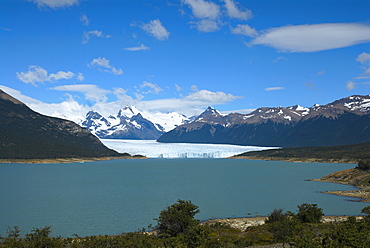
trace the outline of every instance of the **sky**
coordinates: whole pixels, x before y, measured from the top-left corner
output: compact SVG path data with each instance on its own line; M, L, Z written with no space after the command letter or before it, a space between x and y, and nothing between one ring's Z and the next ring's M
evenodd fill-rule
M178 112L189 116L198 114L210 105L224 113L234 112L247 113L256 108L300 105L306 107L316 104L326 104L338 99L352 95L370 95L370 1L364 0L110 0L0 0L0 89L12 95L40 113L73 118L84 115L91 109L106 116L117 113L119 109L127 105L135 105L138 109L154 112Z

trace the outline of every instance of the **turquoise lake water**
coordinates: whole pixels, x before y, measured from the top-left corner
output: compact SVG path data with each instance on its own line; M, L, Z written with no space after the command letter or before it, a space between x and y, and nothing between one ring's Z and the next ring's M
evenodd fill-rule
M318 191L351 189L354 187L338 184L304 181L308 179L320 178L332 172L355 167L351 164L299 163L222 159L148 159L146 160L120 160L84 163L58 164L0 164L0 235L5 235L8 226L19 226L23 234L36 227L52 226L54 236L70 237L75 233L81 236L104 234L112 235L124 232L135 231L156 223L152 218L157 218L161 210L174 203L179 199L190 200L200 208L200 213L195 216L202 221L211 218L240 217L266 215L276 208L282 208L286 211L297 211L297 205L304 203L317 203L324 211L325 215L358 215L361 209L369 204L349 201L350 198L318 193Z

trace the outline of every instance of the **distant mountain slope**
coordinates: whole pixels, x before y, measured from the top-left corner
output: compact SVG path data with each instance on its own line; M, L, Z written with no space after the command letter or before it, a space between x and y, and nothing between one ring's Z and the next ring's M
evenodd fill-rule
M327 146L353 144L370 141L370 96L357 96L357 95L338 100L323 106L319 105L315 105L310 108L305 108L297 105L289 107L260 108L248 114L244 115L235 113L223 116L214 109L209 108L197 118L193 122L179 126L169 132L162 135L158 140L160 142L182 142L205 143L221 143L243 145L268 146L290 147L311 146Z
M351 162L356 163L360 160L370 160L370 142L357 144L338 146L316 147L298 147L292 148L272 149L260 151L253 151L244 153L231 157L232 158L258 159L263 160L274 160L295 161L318 162L339 162L346 163Z
M122 156L122 155L106 147L93 135L86 129L81 127L73 122L64 120L57 118L45 116L35 112L21 102L0 90L0 159L26 159L59 158L103 157L110 156Z

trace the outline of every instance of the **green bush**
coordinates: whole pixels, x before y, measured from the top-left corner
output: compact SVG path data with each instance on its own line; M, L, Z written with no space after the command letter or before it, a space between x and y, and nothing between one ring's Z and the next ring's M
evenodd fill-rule
M172 205L161 211L158 219L154 219L159 222L155 228L161 236L166 236L175 237L181 234L187 234L190 228L195 226L199 224L199 220L194 219L195 214L199 213L198 207L190 202L192 201L184 201L179 199L178 202Z
M281 221L289 218L289 214L287 213L283 213L283 209L277 209L275 208L268 216L268 220L267 218L266 223L271 223Z
M312 204L304 203L298 206L298 211L297 216L298 220L302 222L303 223L320 223L322 218L324 214L322 209L317 206L317 204Z
M364 161L360 160L358 163L358 165L354 168L358 169L363 170L370 170L370 161Z

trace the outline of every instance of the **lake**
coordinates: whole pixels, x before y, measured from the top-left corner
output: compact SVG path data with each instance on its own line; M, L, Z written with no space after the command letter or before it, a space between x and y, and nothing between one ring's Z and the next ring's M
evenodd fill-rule
M350 198L318 193L318 191L351 189L354 187L339 184L305 181L307 179L319 178L332 172L354 167L353 164L300 163L223 159L147 159L145 160L118 160L82 163L58 164L0 164L0 235L4 235L8 226L19 226L23 234L36 227L52 226L53 234L68 237L75 233L81 236L104 234L113 235L140 229L156 223L152 218L157 218L161 210L174 203L179 199L190 200L200 208L200 213L195 216L199 219L267 215L275 208L282 208L286 211L296 211L298 205L305 203L317 203L324 211L325 215L356 215L369 204L349 201Z

